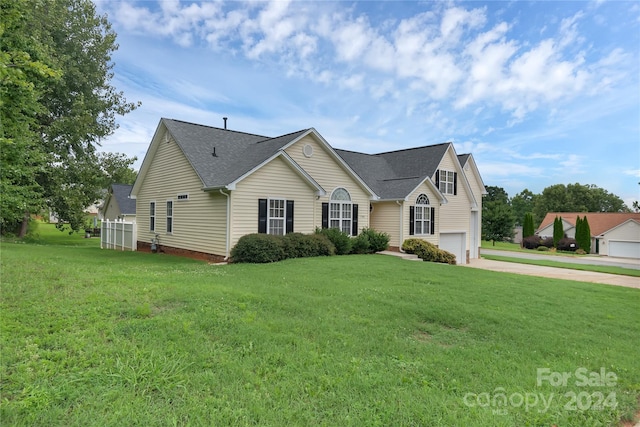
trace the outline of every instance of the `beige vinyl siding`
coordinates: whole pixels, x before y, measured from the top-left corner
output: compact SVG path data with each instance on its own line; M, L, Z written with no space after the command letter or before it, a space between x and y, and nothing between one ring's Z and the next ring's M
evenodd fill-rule
M226 245L226 197L216 192L207 193L202 191L202 183L176 143L172 140L165 142L161 138L157 150L140 189L136 202L138 230L138 240L149 243L156 233L162 245L219 255L225 255ZM173 231L170 235L166 233L166 200L173 200ZM149 231L149 205L151 201L156 201L155 232ZM187 201L177 200L177 194L190 193Z
M117 200L113 196L109 198L109 202L103 215L104 219L107 219L112 221L116 219L117 219L120 214L120 209L118 205Z
M322 209L322 203L329 202L331 194L335 189L341 187L346 189L350 194L352 203L358 204L358 226L360 230L369 226L369 210L370 196L352 176L325 150L324 144L319 143L312 135L308 135L286 149L286 153L320 184L327 194L315 201L315 210L316 226L321 227ZM313 153L312 157L306 157L303 153L303 149L307 144L313 147Z
M470 218L471 202L466 189L462 181L465 178L460 175L459 171L455 164L460 164L455 156L453 149L449 148L440 163L438 170L445 170L458 172L457 195L445 194L448 202L440 207L440 221L436 223L439 233L448 232L466 232L466 248L469 249L469 236ZM435 174L432 178L435 183Z
M481 238L482 210L482 203L483 199L482 192L482 186L481 182L474 172L474 168L475 164L472 156L467 160L467 167L463 169L466 177L469 183L472 190L472 193L478 206L477 207L477 228L475 232L478 237L478 245L480 244ZM469 238L471 242L471 231L470 229ZM470 227L474 224L470 221Z
M626 241L633 241L637 242L640 241L640 225L632 221L628 221L605 233L603 239L601 239L601 246L603 241L606 242L605 245L609 243L609 240ZM601 249L602 252L602 246Z
M281 158L276 158L237 184L236 189L231 194L231 201L232 205L231 212L232 221L231 234L231 248L244 235L258 232L258 200L274 198L290 200L294 200L294 232L311 233L315 230L314 213L315 189L310 185Z
M370 227L380 232L387 232L390 236L389 246L400 247L402 242L400 239L400 216L401 206L394 201L389 202L377 202L373 203L373 210L370 215Z
M407 197L407 202L404 203L403 222L404 226L403 235L403 241L409 238L418 238L429 242L435 245L438 245L438 235L441 230L440 219L442 217L440 214L442 207L440 204L440 200L429 186L423 183L413 192ZM410 206L415 206L417 197L424 193L429 199L430 206L435 208L435 230L434 234L422 235L409 235L410 211Z

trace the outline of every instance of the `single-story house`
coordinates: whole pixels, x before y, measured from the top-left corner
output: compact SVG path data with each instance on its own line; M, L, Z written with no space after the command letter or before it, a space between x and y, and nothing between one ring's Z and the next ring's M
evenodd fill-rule
M121 184L112 184L109 189L104 203L101 208L102 218L111 221L117 220L134 221L136 217L136 200L129 197L133 185Z
M546 215L536 233L543 238L553 236L553 224L556 217L561 218L565 235L571 238L575 238L575 228L577 216L586 217L591 231L591 253L610 256L640 259L640 213L624 213L590 212L586 213L564 212L551 212Z
M291 232L311 233L317 228L338 228L353 236L368 227L390 234L390 249L400 250L403 241L410 237L421 238L455 254L459 264L479 255L482 202L482 196L486 191L472 154L457 155L452 142L375 154L367 154L333 148L315 129L311 128L276 137L270 137L235 131L219 128L162 118L159 123L130 194L136 202L139 250L147 250L156 237L162 250L212 260L227 259L236 242L244 235L252 233L285 234Z

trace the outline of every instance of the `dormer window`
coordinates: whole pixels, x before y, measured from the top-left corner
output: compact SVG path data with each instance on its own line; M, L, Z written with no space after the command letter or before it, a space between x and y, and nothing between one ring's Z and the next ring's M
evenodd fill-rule
M457 173L453 171L445 170L438 170L436 173L436 184L442 194L449 195L457 195Z

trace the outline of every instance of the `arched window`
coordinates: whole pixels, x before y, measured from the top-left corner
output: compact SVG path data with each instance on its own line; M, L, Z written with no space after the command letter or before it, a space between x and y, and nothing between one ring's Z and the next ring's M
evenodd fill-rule
M352 214L353 206L349 192L343 188L336 188L332 193L330 198L329 213L329 228L337 228L350 235L352 230Z
M415 212L415 222L414 229L416 235L425 235L431 233L431 210L429 205L429 201L428 197L424 194L420 194L416 199Z

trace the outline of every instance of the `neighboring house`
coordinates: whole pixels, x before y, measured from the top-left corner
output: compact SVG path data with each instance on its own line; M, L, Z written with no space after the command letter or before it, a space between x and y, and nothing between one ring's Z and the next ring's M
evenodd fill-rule
M368 227L390 234L390 249L399 250L405 238L416 237L429 241L455 254L459 263L467 263L469 258L477 258L480 239L482 196L486 191L474 160L470 154L457 156L451 143L402 150L372 155L335 149L313 128L273 138L161 118L130 194L137 204L138 248L145 251L156 235L163 250L213 260L227 259L238 238L250 233L285 234L291 232L311 233L318 227L338 228L353 236Z
M590 213L577 213L559 212L557 213L547 213L536 234L545 237L553 237L553 223L556 216L561 218L565 235L571 238L575 238L575 228L577 216L586 217L590 228L592 241L591 246L591 253L610 256L640 259L640 213L608 213L604 212Z
M136 216L136 200L129 197L133 185L121 184L112 184L109 189L104 203L101 209L103 219L107 219L113 221L117 219L119 220L134 221Z

